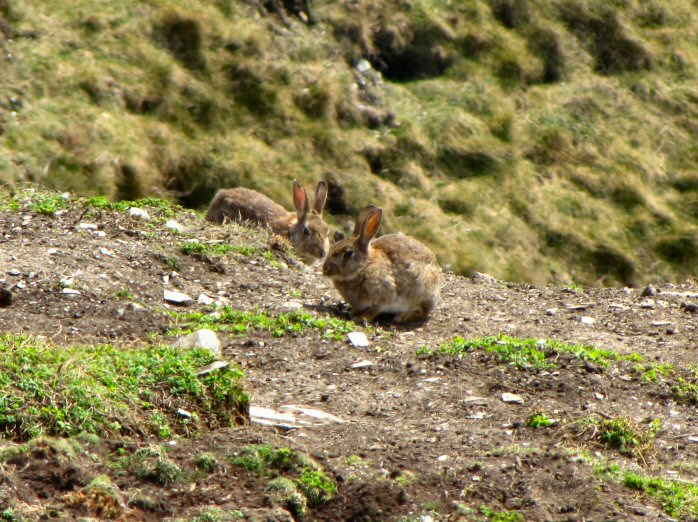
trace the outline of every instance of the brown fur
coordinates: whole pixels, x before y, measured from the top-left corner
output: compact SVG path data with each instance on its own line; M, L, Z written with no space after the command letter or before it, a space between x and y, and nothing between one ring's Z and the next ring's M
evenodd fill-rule
M393 313L395 322L425 320L438 301L441 282L441 273L434 255L427 247L414 238L400 234L390 234L373 241L381 222L382 209L370 206L362 211L353 237L340 241L332 246L323 266L323 273L332 279L337 290L352 307L355 315L371 321L380 313Z
M327 184L322 180L317 187L312 211L306 191L294 181L293 194L296 212L288 212L283 207L259 192L241 187L220 190L213 199L206 215L207 220L218 223L225 223L226 221L249 222L270 228L274 233L290 240L298 255L304 262L311 264L317 260L324 258L329 248L329 227L321 217L327 194Z

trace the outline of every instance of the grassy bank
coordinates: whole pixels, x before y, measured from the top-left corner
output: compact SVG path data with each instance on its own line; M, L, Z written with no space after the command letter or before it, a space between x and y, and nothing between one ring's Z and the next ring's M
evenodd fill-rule
M0 3L4 80L0 88L0 181L28 180L65 190L123 200L162 194L191 207L204 207L218 187L242 184L264 191L290 207L290 180L297 178L309 186L322 177L331 181L329 213L354 215L368 201L387 208L384 231L404 230L422 239L456 272L486 271L500 278L540 283L554 280L589 285L637 285L656 280L680 280L691 274L698 249L698 197L696 135L698 48L692 39L698 27L689 2L588 1L482 0L465 4L439 1L315 2L307 13L269 12L256 2L183 0L97 2L6 0Z

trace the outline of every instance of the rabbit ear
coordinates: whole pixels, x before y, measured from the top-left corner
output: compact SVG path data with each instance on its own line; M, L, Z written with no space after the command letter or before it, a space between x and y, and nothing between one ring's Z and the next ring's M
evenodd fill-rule
M309 204L309 200L306 192L297 181L294 181L293 193L293 197L297 215L299 221L303 221L308 213L310 209Z
M377 208L374 204L369 204L363 208L360 212L358 218L356 219L354 229L352 234L354 237L358 237L361 231L361 227L367 216L369 212Z
M379 207L375 207L370 209L364 209L366 214L361 226L359 237L357 239L358 245L361 250L365 252L368 250L368 247L371 240L379 230L382 220L382 209Z
M318 214L322 215L328 192L328 187L327 183L322 179L318 184L316 190L314 202L314 209Z

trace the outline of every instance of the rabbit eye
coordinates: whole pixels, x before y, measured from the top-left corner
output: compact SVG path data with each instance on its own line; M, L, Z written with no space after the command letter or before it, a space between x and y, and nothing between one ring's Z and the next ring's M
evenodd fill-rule
M310 235L310 231L308 227L304 227L303 232L303 233L305 236L309 236Z
M354 252L353 250L349 250L345 252L343 257L346 259L350 259L353 256Z

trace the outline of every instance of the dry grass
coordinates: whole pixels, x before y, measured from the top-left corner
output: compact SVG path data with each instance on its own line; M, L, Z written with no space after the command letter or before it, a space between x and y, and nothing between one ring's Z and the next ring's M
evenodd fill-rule
M288 12L283 17L265 12L255 2L184 0L93 2L23 0L9 3L2 17L10 38L3 41L5 81L0 88L0 182L35 181L57 188L130 199L143 195L169 195L192 207L204 207L218 187L242 184L264 191L290 208L289 182L296 177L307 186L324 177L344 187L344 195L329 206L353 213L370 201L387 208L384 232L401 230L418 236L435 249L441 262L463 274L477 269L503 278L541 283L554 280L592 285L640 284L658 280L680 280L691 274L698 245L698 185L696 181L698 93L695 89L698 48L692 38L698 27L690 2L618 0L611 5L604 1L480 0L468 3L434 0L355 2L313 3L314 24L310 26Z

